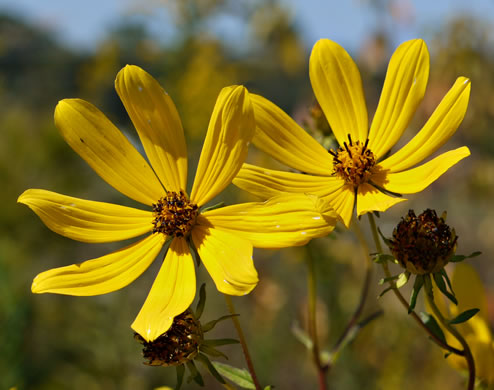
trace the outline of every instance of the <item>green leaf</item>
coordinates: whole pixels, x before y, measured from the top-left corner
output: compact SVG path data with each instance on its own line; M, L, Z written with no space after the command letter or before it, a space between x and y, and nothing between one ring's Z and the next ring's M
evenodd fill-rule
M385 244L389 246L392 242L392 241L384 236L379 227L377 227L378 232L381 237L385 243Z
M202 387L204 386L204 382L202 377L195 365L193 360L189 360L186 364L190 372L191 376L191 377L196 383Z
M444 334L441 328L433 316L425 312L420 312L419 314L422 321L431 332L440 340L445 344L446 344L446 339Z
M395 262L395 260L394 256L388 254L376 253L377 254L372 254L373 261L376 263L380 264L384 263L388 261L393 262Z
M396 282L396 287L399 288L403 287L408 281L410 276L410 272L409 271L405 271L399 275L398 279Z
M423 278L421 275L417 275L414 284L411 295L410 302L408 310L408 314L410 314L414 309L416 305L417 298L420 291L423 286L424 282Z
M475 308L464 311L453 319L448 322L451 324L459 324L467 321L474 316L481 310L477 308Z
M213 210L224 207L225 205L226 204L222 201L214 205L202 208L201 207L200 213Z
M205 333L213 329L216 325L218 323L224 320L237 316L239 316L239 314L232 314L230 315L226 315L219 318L215 320L213 320L203 325L202 324L202 329L204 333Z
M185 372L185 367L182 363L181 365L176 366L176 370L177 382L175 389L176 390L180 390L180 389L182 385Z
M197 360L203 364L218 381L223 384L226 384L226 382L223 378L218 372L212 364L206 355L200 353L196 356L196 360Z
M393 282L399 278L401 276L399 275L394 275L394 276L383 278L379 280L378 284L381 285L382 285L387 282Z
M205 306L206 298L205 283L203 283L200 288L199 299L196 309L195 315L196 317L196 319L200 319L201 316L203 312Z
M203 344L200 347L200 351L201 351L211 356L216 357L222 357L228 360L228 358L223 352L219 351L213 347Z
M385 295L385 294L391 290L395 289L394 288L394 286L390 286L388 287L381 292L378 297L378 299Z
M296 339L302 343L309 351L312 351L313 345L313 343L310 337L307 332L298 326L298 324L294 324L291 329L292 332Z
M455 304L457 305L458 303L456 298L453 293L448 291L447 288L445 281L443 280L444 276L441 272L438 272L433 274L433 276L437 286L442 293ZM445 279L449 281L449 278Z
M234 367L227 364L222 363L214 361L213 360L212 364L221 375L234 383L239 386L246 389L255 389L255 386L253 382L252 378L250 374L247 370Z
M466 259L473 258L478 256L483 252L477 251L476 251L467 256L463 255L455 255L451 257L449 261L452 262L460 262Z
M225 338L227 339L212 339L204 340L202 345L206 345L214 347L217 346L229 345L234 344L239 344L239 341L235 339Z

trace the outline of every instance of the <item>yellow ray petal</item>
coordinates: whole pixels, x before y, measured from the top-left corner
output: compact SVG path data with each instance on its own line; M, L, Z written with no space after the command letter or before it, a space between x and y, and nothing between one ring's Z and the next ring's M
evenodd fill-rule
M377 211L385 211L396 204L407 200L408 199L393 197L389 196L380 191L373 186L367 183L359 185L357 195L357 216L363 215L368 212Z
M481 317L484 321L488 321L488 306L486 293L483 284L475 270L472 266L466 263L457 263L452 276L451 280L454 291L458 301L458 306L454 308L457 312L455 315L472 308L478 308L481 310L475 317Z
M254 202L225 207L205 212L201 215L215 228L229 231L236 235L250 240L254 247L267 248L280 248L307 244L310 239L327 235L333 230L337 220L337 214L332 210L319 210L317 202L319 198L302 194L287 194L272 198L265 202Z
M115 83L115 87L138 133L149 161L165 188L170 191L186 190L187 180L187 150L181 121L173 101L154 78L139 67L128 65L118 73Z
M420 192L435 181L451 167L464 158L470 155L470 150L466 147L460 147L460 148L446 152L440 155L432 160L417 167L402 172L378 174L372 177L373 182L391 192L408 194Z
M330 154L313 138L304 130L289 116L277 106L268 100L258 95L250 94L254 109L256 124L256 131L254 135L253 142L259 149L269 154L282 163L290 167L311 174L326 175L333 170L333 160Z
M340 180L339 186L332 189L334 190L323 198L330 205L331 205L336 212L339 216L343 224L348 228L349 228L355 204L355 191L352 185L344 184Z
M405 146L385 160L379 164L385 169L389 169L392 172L399 172L409 168L420 162L432 154L446 142L455 132L462 121L465 115L469 99L470 89L470 80L464 77L459 77L453 86L443 99L427 122L418 134L408 142Z
M162 265L145 302L132 325L132 329L138 333L148 342L153 341L169 329L173 322L174 317L184 312L190 305L194 299L196 288L196 279L193 259L185 239L181 238L175 238L172 242Z
M255 127L253 108L247 90L241 86L224 87L218 98L210 122L197 170L191 194L191 200L198 205L202 206L223 190L232 180L240 169L247 155L248 145L254 133Z
M425 42L419 38L402 43L391 57L379 103L369 132L369 147L378 158L384 155L399 139L407 127L424 95L429 75L429 54Z
M32 293L53 293L80 296L90 296L104 294L115 291L128 285L144 272L157 256L163 245L166 237L161 234L153 234L140 241L107 255L81 263L49 270L38 274L33 281L32 288Z
M352 59L342 47L336 43L327 39L320 39L314 46L310 57L309 70L310 79L314 93L340 145L349 140L346 135L350 134L354 141L358 140L365 142L368 132L368 117L360 74L356 65Z
M331 192L333 188L342 185L342 180L327 176L317 176L267 169L249 164L243 164L242 168L233 181L235 185L249 192L264 198L269 198L283 192L298 193L308 193L323 196Z
M55 123L65 140L92 168L98 174L109 184L122 193L131 198L144 204L151 205L163 195L163 189L158 179L143 157L136 150L125 136L95 107L89 103L79 99L67 99L59 102L55 111Z
M38 189L29 189L19 196L18 202L26 205L38 215L48 228L59 234L72 239L84 242L97 243L119 241L138 236L151 231L153 227L152 223L153 217L151 212L107 203L91 201L62 195L54 192Z
M243 295L247 294L257 285L258 279L257 272L254 266L252 256L253 248L251 243L247 240L229 232L207 226L207 220L200 215L198 218L198 223L192 231L192 236L193 242L203 263L214 281L218 290L223 293L231 295Z

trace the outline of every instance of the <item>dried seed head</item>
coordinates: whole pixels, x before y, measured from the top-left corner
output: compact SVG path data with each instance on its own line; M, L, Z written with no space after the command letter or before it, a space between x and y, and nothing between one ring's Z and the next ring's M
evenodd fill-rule
M134 337L143 345L143 356L148 361L144 363L152 366L177 366L185 363L195 358L203 341L203 334L200 321L196 319L189 309L175 318L170 329L152 342L145 341L137 332Z
M445 222L443 218L438 216L434 210L427 209L417 217L413 210L409 210L408 215L402 219L393 232L393 238L388 244L392 253L402 266L412 273L417 274L425 274L438 272L446 265L456 249L457 236L455 234Z

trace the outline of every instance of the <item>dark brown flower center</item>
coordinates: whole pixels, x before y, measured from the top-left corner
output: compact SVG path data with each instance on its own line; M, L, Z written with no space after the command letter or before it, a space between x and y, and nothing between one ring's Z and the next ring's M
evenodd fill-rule
M154 218L153 223L154 226L153 233L159 232L169 236L182 237L186 236L194 226L198 212L198 205L191 203L183 191L178 192L167 191L167 195L159 200L157 203L152 205Z
M409 210L408 215L402 219L393 232L393 238L389 244L391 252L404 268L415 274L435 273L445 266L455 251L456 247L457 237L446 223L442 217L438 217L434 210L427 209L417 217L413 210Z
M376 165L376 160L374 155L370 149L368 149L368 138L365 143L359 141L353 142L350 135L348 135L349 142L344 142L344 146L339 148L336 152L331 149L329 152L333 157L333 174L343 179L348 183L356 187L359 185L368 181L372 173L372 168Z
M183 364L190 360L194 359L198 352L203 340L203 334L200 322L194 316L189 309L183 313L175 317L171 328L152 342L145 341L137 332L134 337L143 345L143 357L148 360L145 364L153 366L175 366Z

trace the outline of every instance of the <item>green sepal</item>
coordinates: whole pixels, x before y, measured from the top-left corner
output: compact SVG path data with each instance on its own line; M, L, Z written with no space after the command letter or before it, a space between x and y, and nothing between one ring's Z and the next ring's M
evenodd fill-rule
M190 251L193 258L198 268L201 264L201 260L199 255L192 241L189 238L188 242Z
M202 377L195 365L193 360L190 360L186 362L186 364L190 372L191 376L191 377L196 383L202 387L204 386L204 382Z
M424 279L422 275L417 275L413 286L408 310L408 314L410 314L414 309L416 305L417 298L420 291L424 284Z
M388 292L391 290L392 290L396 287L392 286L390 286L385 289L378 295L378 299L379 299L383 296Z
M382 239L388 247L389 247L392 242L392 241L384 236L379 227L377 227L378 232Z
M216 379L222 384L226 384L226 382L213 365L207 356L201 353L199 353L196 357L195 359L202 363L209 371L213 376Z
M453 255L449 260L449 262L460 262L466 259L473 258L478 256L481 255L482 252L478 251L476 251L468 255Z
M205 333L213 329L217 323L218 323L224 320L234 317L239 316L239 314L229 314L231 315L226 315L219 318L215 320L213 320L203 325L202 326L203 333Z
M382 285L387 282L392 282L396 280L401 276L399 275L396 275L388 277L384 278L381 278L378 283L380 285Z
M225 338L227 339L214 339L204 340L202 344L202 345L206 345L214 347L217 346L229 345L234 344L239 344L239 341L235 339Z
M403 287L408 281L410 277L410 273L409 271L405 271L399 275L398 279L396 282L396 287L399 288Z
M182 363L181 365L176 366L176 371L177 383L175 389L176 390L180 390L180 389L182 385L185 372L185 367Z
M247 370L234 367L227 364L222 363L214 361L213 360L212 364L215 368L221 375L234 383L239 386L246 389L254 389L256 388L250 374Z
M396 261L394 257L394 256L388 254L376 253L375 254L371 254L372 258L373 261L378 264L381 264L386 262L389 261L394 263Z
M453 292L449 292L447 288L446 284L443 278L445 277L449 285L449 278L444 276L445 273L439 272L433 274L434 281L435 281L437 286L442 293L450 300L456 305L458 304L457 300Z
M202 344L199 349L202 352L213 357L222 357L228 360L228 358L223 352L219 351L216 349L214 347Z
M200 288L199 296L199 300L196 307L195 315L196 319L200 319L204 309L206 301L205 283L203 283Z
M214 205L206 207L200 209L200 213L202 213L213 210L224 207L225 205L226 204L222 201Z
M473 308L465 311L461 313L453 319L449 321L449 324L459 324L467 321L474 316L481 310L477 308Z
M420 312L419 314L422 321L427 328L440 340L445 344L447 344L445 336L441 328L434 317L434 316L431 315L425 312Z

